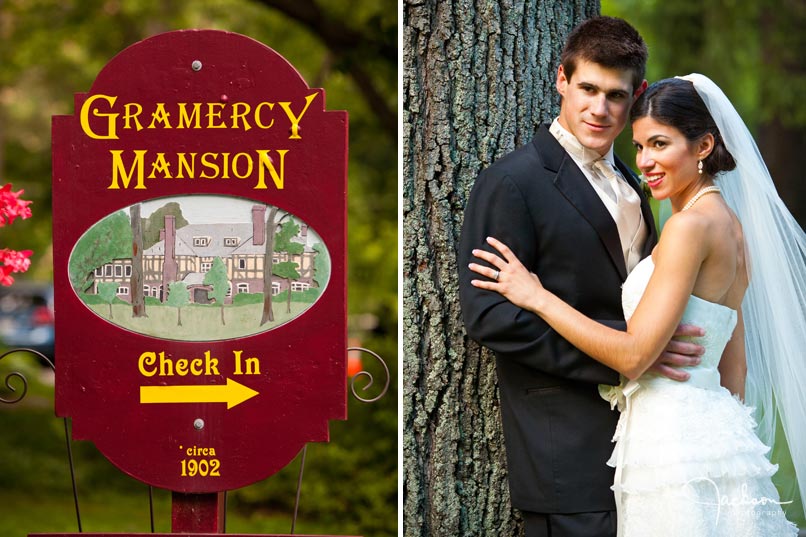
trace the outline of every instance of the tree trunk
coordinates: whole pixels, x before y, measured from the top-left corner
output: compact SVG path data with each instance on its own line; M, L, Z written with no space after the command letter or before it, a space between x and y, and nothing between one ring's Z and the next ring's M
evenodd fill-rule
M405 0L404 5L404 171L403 219L404 245L404 505L404 524L406 537L449 535L475 536L520 534L520 524L510 505L493 356L465 336L458 303L456 253L466 199L479 171L501 156L530 140L539 122L550 120L557 113L559 100L553 85L564 38L578 22L598 12L598 2L581 0L556 1L490 2L481 10L478 3L447 0Z
M288 286L287 289L287 313L290 314L291 312L291 278L287 278L286 281Z
M262 326L267 322L273 322L274 318L272 306L273 261L273 254L275 234L275 220L277 211L277 207L272 207L269 214L265 228L265 249L263 271L263 288L264 300L262 317L260 325Z
M142 223L140 215L140 204L133 204L130 209L130 215L133 240L132 247L132 274L130 282L130 292L133 317L146 317L146 312L143 289L143 271L142 252L143 248L142 227ZM167 292L166 288L163 292Z

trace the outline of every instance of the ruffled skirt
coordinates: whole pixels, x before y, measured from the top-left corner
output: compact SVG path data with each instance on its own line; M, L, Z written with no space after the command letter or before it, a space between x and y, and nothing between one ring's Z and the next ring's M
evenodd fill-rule
M623 409L615 437L616 447L608 465L620 464L614 489L620 500L619 524L621 537L752 537L797 536L797 527L785 518L786 498L781 499L770 478L778 468L764 457L769 449L757 438L751 411L725 389L703 389L660 379L636 389L630 397L629 407Z

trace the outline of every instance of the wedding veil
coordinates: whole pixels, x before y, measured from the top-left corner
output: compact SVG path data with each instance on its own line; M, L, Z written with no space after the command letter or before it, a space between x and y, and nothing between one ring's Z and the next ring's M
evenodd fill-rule
M774 445L778 415L794 464L801 501L806 511L806 380L806 235L779 197L768 170L752 136L737 112L720 88L701 73L681 77L691 82L709 110L729 151L737 163L736 169L717 176L722 195L741 221L749 259L750 283L742 306L748 371L745 400L748 405L755 408L759 436L769 447ZM781 490L782 501L795 498L796 490Z

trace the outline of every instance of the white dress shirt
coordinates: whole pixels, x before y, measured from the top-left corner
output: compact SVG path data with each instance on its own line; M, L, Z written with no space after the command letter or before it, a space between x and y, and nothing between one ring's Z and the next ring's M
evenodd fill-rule
M644 245L649 233L641 212L641 199L634 189L629 185L615 166L613 149L612 145L603 157L595 151L583 146L574 135L567 130L555 119L550 127L550 131L581 170L592 186L616 224L618 231L628 274L641 259ZM608 163L593 164L602 158Z

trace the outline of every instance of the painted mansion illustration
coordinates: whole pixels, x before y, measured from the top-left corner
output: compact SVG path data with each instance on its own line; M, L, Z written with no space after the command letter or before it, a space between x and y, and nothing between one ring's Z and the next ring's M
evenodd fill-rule
M184 282L189 292L191 303L210 304L209 292L212 288L204 283L205 275L212 269L214 260L219 257L225 263L229 288L224 303L231 303L234 295L244 293L264 293L264 263L266 252L266 205L253 205L250 223L226 223L188 224L176 229L176 216L165 214L164 228L160 230L159 241L143 251L143 294L164 301L168 298L166 291L172 282ZM290 279L273 276L271 294L276 295L290 287L292 291L304 291L318 286L314 278L314 260L318 253L309 242L308 225L297 221L300 232L290 240L302 246L301 253L272 252L272 264L292 261L300 278ZM131 303L131 278L133 270L131 258L122 258L105 264L94 269L94 282L91 293L98 294L98 283L113 282L118 284L117 297Z

